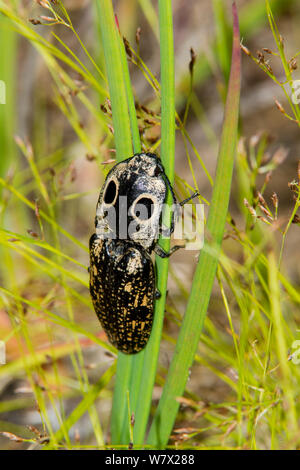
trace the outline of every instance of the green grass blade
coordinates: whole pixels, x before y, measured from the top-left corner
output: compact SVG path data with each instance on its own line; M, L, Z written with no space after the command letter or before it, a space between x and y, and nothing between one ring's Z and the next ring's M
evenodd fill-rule
M157 17L155 9L151 1L152 0L139 0L139 4L142 10L144 15L150 26L156 38L159 40L159 32L157 26Z
M139 152L141 148L138 126L135 110L135 104L131 86L124 45L121 37L117 30L111 2L105 1L97 4L98 18L101 30L111 101L117 156L117 160L121 160L132 155L131 132L134 152ZM111 439L114 444L120 443L122 430L127 434L128 413L127 392L130 387L130 383L132 375L132 371L136 370L134 362L142 360L119 353L118 355L116 379L113 400L111 423Z
M0 0L0 12L10 20L12 24L10 26L16 31L29 40L37 49L37 50L43 54L50 54L64 63L80 74L89 83L99 92L100 96L106 96L107 93L92 74L90 72L86 73L83 67L79 65L61 50L56 47L35 31L21 18L16 14L15 10L12 6Z
M89 249L83 244L75 237L74 237L65 230L53 219L47 215L44 211L40 210L39 213L42 219L46 221L53 227L81 248L86 251ZM20 192L15 189L15 188L2 178L0 176L0 185L7 189L26 205L32 209L34 212L36 208L34 204Z
M161 106L162 119L161 130L161 157L167 174L172 184L174 178L175 129L175 96L174 63L173 28L172 13L172 4L171 0L159 0L159 8L161 79L161 97L162 101ZM162 296L156 302L155 307L153 328L150 339L145 351L141 382L137 406L135 412L134 443L138 445L143 443L145 433L151 404L152 392L154 384L158 358L163 322L166 297L166 291L168 275L168 259L163 259L156 257L157 275L157 285ZM161 245L165 251L169 251L170 245L170 240L161 240ZM165 219L164 223L169 227L170 221Z
M120 54L121 56L123 73L127 99L129 115L131 130L132 138L134 153L141 153L141 144L135 106L135 102L131 85L130 77L125 48L122 39L121 35L119 35L120 49Z
M213 6L215 24L216 34L216 50L220 67L222 71L226 85L228 82L230 70L230 33L227 21L224 3L223 0L213 0L212 4Z
M281 303L280 299L281 293L277 266L274 252L271 251L269 255L269 270L268 277L270 292L271 308L271 312L274 329L275 346L277 350L282 377L282 384L284 392L284 399L287 410L286 425L286 432L289 439L292 437L288 434L295 435L298 429L297 418L297 414L295 406L295 393L293 389L292 374L290 365L288 362L288 349L286 343L287 336L285 331L284 318L281 308Z
M90 387L89 391L87 392L82 400L71 413L66 420L64 424L64 430L68 432L71 428L93 404L98 397L100 392L107 386L115 372L115 363L111 366L110 366L96 383ZM60 441L64 436L62 428L60 428L55 434L56 440Z
M190 368L193 362L208 306L216 272L226 220L230 194L231 183L236 145L239 108L240 84L240 43L237 11L234 3L233 8L234 21L233 28L233 46L231 70L225 111L225 115L218 159L214 189L207 222L204 246L200 254L199 260L193 281L192 289L173 358L162 394L148 437L148 444L155 447L164 447L167 443L174 424L179 406L177 398L183 395Z
M116 418L112 423L112 443L129 443L130 437L130 431L128 423L128 408L125 412L126 404L119 409L116 404L120 404L120 397L123 396L123 405L126 401L127 391L129 391L129 399L130 411L135 414L134 437L133 441L136 446L143 443L144 437L149 415L158 357L165 303L165 295L168 271L168 261L158 258L158 279L157 284L161 291L162 296L156 304L155 309L155 318L151 337L145 350L135 356L129 358L121 354L118 361L116 382L120 385L116 388L114 397L113 414ZM162 134L161 157L170 180L173 181L174 177L175 124L174 71L173 37L172 14L172 7L170 2L161 2L159 11L160 19L161 53L162 119ZM169 250L169 241L164 241L164 249Z
M126 92L124 81L124 76L119 41L119 35L117 29L111 0L98 0L99 10L99 17L105 61L107 77L108 79L112 113L117 160L119 161L125 158L132 156L132 147L129 116Z
M15 32L9 29L6 18L2 16L0 18L0 46L2 51L2 55L0 65L0 122L0 146L1 150L0 169L0 175L4 176L9 166L15 159L15 148L13 138L15 123L15 101L14 97L15 91L16 64L17 42Z

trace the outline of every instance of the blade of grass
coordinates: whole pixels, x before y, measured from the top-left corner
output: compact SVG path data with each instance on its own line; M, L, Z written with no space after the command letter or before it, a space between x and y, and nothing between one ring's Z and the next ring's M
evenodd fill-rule
M112 442L116 443L129 442L128 412L128 403L129 401L130 410L135 408L136 399L141 377L141 372L143 365L143 352L133 356L127 356L121 353L119 354L114 393L113 399L112 422L111 430L112 436ZM135 108L135 103L130 80L129 69L127 64L126 55L124 44L120 34L120 52L122 60L122 64L127 98L132 136L134 152L137 153L141 151L141 146L137 118Z
M35 312L44 314L48 318L54 323L71 330L72 332L76 332L83 335L110 352L115 353L115 348L94 335L77 324L57 315L46 308L35 302L27 300L23 297L13 293L8 290L4 288L0 287L0 293L4 294L7 298L13 298L17 302L21 302L27 305L32 308Z
M244 39L255 36L258 30L264 26L267 21L264 2L260 0L247 1L249 2L244 2L241 6L239 14L241 37ZM205 53L199 52L197 60L194 69L194 84L198 86L210 77L213 73L212 67L210 61ZM176 108L178 109L184 105L183 101L185 96L182 92L182 90L188 90L189 86L189 78L186 72L179 80L176 91ZM296 2L296 0L273 0L272 5L273 13L279 14L292 7ZM194 107L194 102L192 102L192 106ZM216 47L215 43L212 47Z
M67 55L44 38L35 31L21 18L16 14L14 8L1 0L0 1L0 12L10 19L12 23L11 27L26 38L37 48L39 52L44 51L44 52L52 55L69 66L78 73L99 92L100 96L104 97L108 94L91 73L92 72L86 73L83 66L80 66Z
M125 87L127 99L131 130L132 138L134 153L138 153L141 152L141 144L137 119L135 106L135 102L132 89L130 80L129 67L128 68L126 53L123 40L120 32L119 39L120 52L122 63L122 67Z
M282 392L287 408L286 417L287 421L286 426L287 438L291 437L291 435L296 435L298 429L296 408L295 407L295 397L292 382L291 368L288 362L288 350L286 344L286 337L284 319L281 309L280 300L281 293L277 266L274 252L269 253L269 285L270 291L271 311L274 328L275 346L277 350L277 356L279 361L282 377Z
M260 0L254 0L245 3L241 8L240 15L240 25L241 37L248 37L254 34L266 23L265 6L264 2ZM295 3L296 5L296 0L272 0L272 10L277 14L285 13L284 12L289 10Z
M145 16L145 17L149 24L156 38L159 40L159 33L157 27L157 19L156 12L150 0L139 0L139 3L142 10Z
M165 300L161 299L160 312L154 314L158 321L154 320L153 332L146 350L131 358L130 357L131 365L128 364L128 358L122 358L122 367L124 375L117 369L117 382L123 380L122 393L127 392L129 387L129 400L130 410L135 414L134 439L134 444L142 443L150 409L152 392L154 381L159 348ZM167 120L162 126L162 133L165 137L161 152L163 162L170 179L173 180L167 167L170 160L174 161L175 112L174 101L174 58L171 56L171 68L169 63L170 59L169 47L173 47L173 37L165 39L165 34L172 35L172 16L171 8L164 11L165 5L161 8L168 19L167 24L164 18L161 22L165 29L162 36L165 45L162 62L164 65L164 71L162 67L162 81L165 92L170 92L170 96L167 97L162 105L162 116L167 116ZM120 410L117 411L116 422L112 429L113 443L128 443L130 439L130 428L128 425L128 412L120 414ZM151 348L152 338L156 338L155 343L155 351ZM165 288L158 278L158 284L162 292ZM115 390L115 396L119 394L117 386ZM168 267L165 262L165 272L167 273ZM167 279L167 274L165 275L165 286ZM139 389L143 383L143 390ZM165 249L169 249L168 243ZM122 432L120 429L122 421ZM169 85L173 83L173 88ZM173 128L173 133L169 130ZM128 380L128 385L124 382ZM173 169L174 164L170 165ZM123 404L125 399L123 395ZM148 371L147 375L144 371Z
M115 372L116 366L114 362L105 372L97 382L89 388L89 390L81 401L71 413L66 420L64 424L64 431L69 431L73 425L77 423L82 416L94 403L98 397L100 392L108 385L112 377ZM57 441L60 441L64 436L62 427L55 434Z
M61 233L81 248L86 251L89 249L84 245L76 238L74 237L65 230L53 219L48 216L44 211L40 210L39 213L41 217L51 225L56 228ZM26 205L34 212L36 208L34 204L20 192L15 189L15 188L2 178L0 178L0 185L7 189Z
M119 43L119 39L111 0L98 1L99 9L99 21L101 30L107 77L109 86L110 98L111 102L117 160L117 162L132 155L132 146L130 129L130 125L123 69Z
M287 81L289 84L294 93L294 82L291 70L287 61L285 54L283 42L276 23L268 0L265 1L266 6L267 14L269 22L277 47L281 61L286 77ZM298 105L294 103L292 99L288 99L291 108L293 112L295 118L300 126L300 109ZM289 98L289 96L286 97Z
M162 117L161 130L161 157L167 174L172 184L174 180L175 129L175 89L174 66L173 24L172 17L172 4L171 0L159 0L159 9L160 47L161 75L161 113ZM145 351L144 362L139 393L137 406L135 412L134 443L138 445L143 443L150 410L153 386L154 386L163 322L166 297L166 293L168 274L168 259L163 259L156 256L157 276L157 285L162 296L155 302L154 322L150 339ZM165 239L160 242L162 247L165 251L169 251L170 245L170 239ZM166 226L170 226L170 220L163 220ZM169 204L171 199L169 194L168 202Z
M15 158L13 137L15 121L15 109L14 94L16 72L15 74L17 44L15 32L11 31L8 27L6 18L2 17L0 19L0 46L2 51L2 55L0 65L0 81L4 83L3 92L4 96L0 95L0 146L2 156L0 160L0 175L4 176L7 169Z
M110 93L117 155L117 160L119 161L132 155L132 148L130 131L132 132L133 140L133 147L135 152L139 152L141 147L135 110L134 100L130 83L130 79L124 46L121 38L117 30L111 1L106 0L97 4L98 18L101 32ZM114 444L120 442L120 438L125 421L128 424L128 414L127 393L132 372L137 370L137 366L134 362L142 360L119 353L118 356L116 378L113 401L111 423L111 439Z
M174 355L159 404L148 437L148 443L154 447L165 448L174 424L179 406L177 398L183 395L190 369L193 362L208 306L218 263L225 226L228 208L237 136L240 88L240 43L237 10L234 2L233 7L233 40L232 63L225 110L225 115L218 159L214 188L207 222L204 246L200 254L199 260L193 281L191 293L177 343Z
M216 50L220 67L222 71L226 85L228 82L230 70L230 44L231 42L229 26L228 27L225 8L223 0L213 0L212 4L213 6L215 24L216 34Z

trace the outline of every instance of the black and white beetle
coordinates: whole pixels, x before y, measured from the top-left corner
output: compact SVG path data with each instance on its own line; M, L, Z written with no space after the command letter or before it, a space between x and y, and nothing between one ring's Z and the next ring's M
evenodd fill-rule
M150 153L141 153L116 164L109 172L100 193L96 209L95 232L90 239L90 291L95 311L110 341L116 348L124 353L131 354L137 353L145 347L150 336L152 327L155 297L156 297L155 271L151 256L153 250L162 257L167 257L179 247L175 246L169 253L165 253L157 244L159 236L162 232L162 211L169 188L175 205L177 203L171 184L158 157ZM173 214L169 234L174 231L174 212Z

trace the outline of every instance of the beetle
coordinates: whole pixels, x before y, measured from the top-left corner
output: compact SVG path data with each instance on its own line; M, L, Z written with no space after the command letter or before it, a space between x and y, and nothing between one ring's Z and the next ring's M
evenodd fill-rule
M167 257L180 247L174 246L168 254L156 244L161 233L172 233L174 229L174 213L173 211L170 230L163 232L162 221L162 210L169 190L175 205L177 205L175 194L160 159L153 153L139 153L116 164L108 173L101 190L97 204L95 222L95 233L91 236L89 245L90 255L90 293L95 311L111 343L120 351L127 354L139 353L146 345L151 333L154 311L154 304L157 293L155 282L155 269L150 254L154 251L162 257ZM192 198L187 198L181 205Z
M132 354L138 352L144 348L150 336L153 320L153 313L155 297L155 278L154 265L148 252L138 244L125 240L103 240L95 234L90 238L90 291L95 311L110 341L116 348L124 353Z

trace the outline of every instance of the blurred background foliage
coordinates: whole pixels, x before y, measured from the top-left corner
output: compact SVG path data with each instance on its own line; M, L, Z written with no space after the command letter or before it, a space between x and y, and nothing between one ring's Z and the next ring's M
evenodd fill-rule
M0 105L1 282L0 337L6 344L6 365L0 365L0 433L0 448L36 448L50 441L52 446L102 446L109 441L108 429L115 364L115 350L108 344L91 306L88 291L88 240L92 233L96 201L104 176L115 157L113 133L96 3L88 0L65 0L66 12L54 20L43 0L0 0L0 43L1 47L0 78L6 85L6 105ZM287 68L293 79L300 79L297 67L300 39L300 4L295 0L273 0L270 4L280 32L278 49L267 15L265 2L258 0L238 0L238 5L243 46L240 134L230 209L230 222L223 246L224 255L213 293L203 335L171 443L181 446L236 448L285 448L299 445L299 366L286 359L293 353L292 344L299 336L299 220L296 213L299 202L299 109L292 107L287 82ZM173 0L176 85L176 110L184 124L184 132L177 132L175 165L177 195L183 199L189 189L198 187L204 202L210 200L212 179L214 174L230 65L231 47L231 0L195 1ZM148 0L115 0L114 5L121 33L125 38L143 149L160 151L160 102L156 84L160 72L157 12L157 2ZM174 346L196 264L196 253L178 252L171 261L167 308L153 406L157 403ZM275 251L280 267L281 291L272 273L278 268L270 248ZM193 53L196 57L192 80L189 66Z

